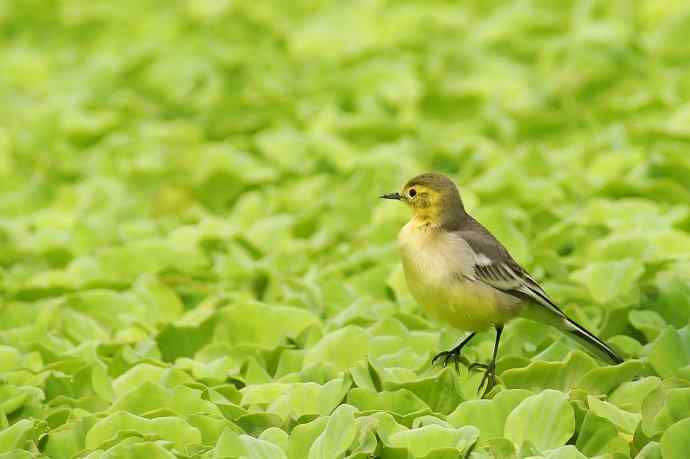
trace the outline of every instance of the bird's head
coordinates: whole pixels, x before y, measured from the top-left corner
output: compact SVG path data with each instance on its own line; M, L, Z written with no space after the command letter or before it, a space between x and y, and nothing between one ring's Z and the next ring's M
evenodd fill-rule
M384 194L380 198L398 200L404 202L412 208L413 218L421 224L442 225L452 225L460 222L465 214L464 207L456 185L451 179L441 174L425 173L411 179L402 187L401 192Z

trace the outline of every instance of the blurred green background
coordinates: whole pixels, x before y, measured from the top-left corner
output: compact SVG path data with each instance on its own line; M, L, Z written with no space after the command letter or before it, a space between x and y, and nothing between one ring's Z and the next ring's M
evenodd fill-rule
M121 1L117 2L6 0L0 8L0 457L48 457L367 458L494 458L690 458L690 212L690 5L682 0L464 1ZM430 367L429 358L461 335L426 318L406 291L395 244L397 231L409 216L406 209L376 198L426 170L447 173L457 180L469 211L493 231L568 313L608 340L630 360L617 368L603 368L550 329L519 319L507 327L498 368L504 389L491 401L474 401L479 376ZM489 359L493 337L489 333L467 350L471 359Z

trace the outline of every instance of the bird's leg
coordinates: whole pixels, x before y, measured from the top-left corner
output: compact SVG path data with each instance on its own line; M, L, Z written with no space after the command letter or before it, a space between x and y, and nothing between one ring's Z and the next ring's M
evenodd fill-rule
M478 395L484 388L484 392L481 398L485 398L491 390L496 384L496 361L500 338L503 329L503 325L496 325L496 335L495 344L491 361L487 364L473 363L475 364L470 365L469 370L479 369L483 369L485 372L477 391Z
M441 352L432 358L432 366L438 361L436 360L441 361L445 368L450 362L453 362L456 370L458 370L459 361L463 360L463 364L467 365L469 362L460 355L462 348L476 335L475 331L464 338L455 346L450 350Z

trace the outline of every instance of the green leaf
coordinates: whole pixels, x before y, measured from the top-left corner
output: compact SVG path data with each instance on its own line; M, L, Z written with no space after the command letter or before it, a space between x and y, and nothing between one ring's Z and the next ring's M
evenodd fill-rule
M615 425L607 419L596 415L592 411L588 411L585 416L579 431L576 444L577 449L587 457L592 457L609 453L613 453L620 452L629 455L629 447L626 441L618 435L618 431Z
M629 314L629 320L632 326L644 334L645 338L649 342L653 341L665 327L666 323L661 315L654 311L648 310L632 310Z
M662 434L660 442L663 459L680 459L688 457L690 454L690 418L686 418L672 425Z
M488 441L488 449L493 456L497 459L513 459L517 457L514 443L508 439L502 438L495 438Z
M634 338L624 335L617 335L606 340L625 357L638 358L642 355L643 348L642 344Z
M274 375L276 379L280 378L291 373L298 373L303 367L305 351L301 349L295 350L287 349L282 352Z
M651 435L664 431L673 424L678 421L690 416L690 388L672 388L668 389L664 388L654 391L644 402L642 413L643 419L643 427L646 432Z
M239 427L241 427L244 431L253 436L258 436L267 429L273 427L278 427L283 425L284 421L280 416L270 413L265 413L258 411L243 414L236 418L235 421Z
M508 416L518 404L531 395L529 391L517 389L505 390L500 392L490 400L473 400L467 401L459 405L447 418L449 423L456 427L460 427L470 425L476 426L480 432L480 439L483 443L489 440L503 437L505 422Z
M462 454L470 449L475 443L479 436L479 430L473 426L466 426L458 429L450 428L445 428L438 425L429 425L418 428L399 432L392 434L389 438L390 443L395 447L407 449L411 453L413 457L426 457L431 453L437 450L448 448L454 448L456 456Z
M528 367L508 369L501 374L501 378L508 388L523 389L535 391L544 388L549 388L561 390L567 390L577 386L580 380L590 371L597 367L594 359L579 351L574 351L564 362L533 361Z
M417 415L422 412L430 412L429 407L413 393L405 389L391 392L387 391L378 393L368 389L354 388L349 393L347 399L348 403L363 411L385 411L395 415L403 417L413 413Z
M244 448L246 456L242 455L248 459L286 459L286 456L282 449L275 445L269 442L254 438L248 435L239 435L239 439Z
M266 383L271 381L271 377L263 366L257 362L255 358L249 358L248 366L247 367L245 377L245 382L250 385Z
M114 438L118 433L126 431L133 431L143 434L149 435L172 442L178 450L183 451L186 446L201 444L201 435L198 429L191 426L182 419L174 417L160 417L151 420L124 412L117 412L106 417L97 422L86 434L86 448L94 449Z
M160 281L157 277L147 273L140 276L135 283L133 287L133 293L150 308L150 310L155 311L157 322L167 323L175 321L182 316L183 310L183 305L176 292L167 285Z
M126 393L113 403L109 410L110 412L125 411L139 415L159 409L168 409L178 414L185 415L200 413L206 413L220 416L221 412L213 404L203 400L201 391L182 386L171 389L166 388L160 385L148 381L131 391Z
M350 379L346 377L340 377L332 380L322 386L315 383L296 383L292 384L268 406L267 410L283 417L291 417L295 419L307 415L329 415L343 399L347 395L352 383Z
M587 372L577 384L577 387L583 389L592 394L606 394L622 384L640 376L646 368L640 360L628 360L621 364L613 366L597 367Z
M636 299L637 282L644 272L644 268L640 260L634 259L626 259L619 261L597 262L589 264L584 268L573 273L571 277L576 281L585 286L588 290L592 299L599 304L610 304L614 302L621 303L628 303Z
M45 444L44 451L48 456L58 458L70 458L74 456L85 447L85 437L88 430L95 424L97 420L95 416L88 415L65 424L47 433L47 440ZM78 416L78 409L73 412ZM86 412L81 414L87 414Z
M641 419L641 415L640 414L628 412L619 408L615 404L600 400L592 396L588 396L587 401L590 407L591 412L612 422L619 429L623 432L632 435Z
M213 446L217 441L225 427L228 425L228 420L219 415L211 415L198 413L185 416L185 420L193 427L197 428L200 432L202 437L202 444L205 446Z
M257 136L257 144L259 148L272 162L280 167L297 172L304 172L305 163L303 159L305 152L305 142L303 137L298 131L288 128L279 128L281 129L269 130L264 131Z
M361 416L356 419L357 433L354 441L350 448L351 454L346 457L353 459L365 459L374 455L378 447L378 440L375 434L378 424L375 418L368 416Z
M240 440L240 434L226 427L220 435L213 451L213 459L234 458L242 456L246 451L244 443Z
M690 288L684 275L670 271L658 275L658 284L659 294L653 303L648 306L658 312L670 324L678 328L685 326L690 320Z
M107 366L99 361L92 362L91 371L91 385L95 393L101 398L108 401L112 401L114 398L114 392L111 380L107 373Z
M124 441L108 449L103 453L103 457L112 458L134 458L169 459L174 459L176 456L159 444L152 442L130 441Z
M356 428L354 415L358 410L353 407L345 404L338 407L330 417L323 432L318 436L310 448L308 458L311 459L326 459L339 457L342 454L351 446L355 439L356 435Z
M389 381L385 385L387 389L392 390L400 388L408 390L418 397L430 407L433 411L447 414L453 411L463 400L461 393L461 385L457 374L453 368L446 368L436 375L419 378L410 381L402 382Z
M153 365L146 363L142 363L132 367L113 381L113 389L116 396L120 396L134 389L146 381L156 383L160 381L165 373L165 367Z
M18 450L14 450L6 453L0 453L0 459L30 459L34 458L34 455L27 451Z
M281 343L288 337L296 337L303 330L312 324L318 323L318 319L311 313L303 309L283 306L273 306L255 302L233 304L218 311L218 321L215 329L214 340L219 341L225 341L236 345L245 343L264 348L271 348Z
M531 441L527 440L522 443L522 444L518 452L518 457L522 458L537 457L541 457L540 453L532 443Z
M539 394L531 396L523 400L506 418L505 429L505 437L520 445L528 440L541 450L553 449L563 445L573 434L575 430L575 418L573 410L569 403L566 394L553 390L546 390ZM531 422L535 419L540 419L540 422Z
M267 429L260 435L259 439L273 444L277 446L286 454L288 449L289 438L288 434L283 430L276 427L272 427Z
M0 412L5 415L9 415L23 408L28 408L37 403L45 398L44 394L40 389L29 386L17 386L10 384L0 384Z
M577 448L571 445L568 445L552 450L546 454L545 459L587 459L587 456L583 455Z
M350 368L358 361L366 357L369 350L369 337L367 333L359 327L353 326L348 326L330 333L324 336L317 344L307 351L304 362L304 366L307 367L318 363L322 363L333 366L337 370L342 370Z
M684 367L690 363L690 359L687 348L684 344L681 334L671 326L665 328L651 345L648 352L648 358L651 365L656 372L661 376L665 378L677 375L680 368Z
M293 386L288 383L279 383L276 382L263 384L247 386L241 390L242 396L242 405L267 405L273 402L278 398L290 391Z
M660 445L658 442L652 441L645 445L635 457L635 459L663 459L662 454L662 450Z
M393 434L407 431L408 429L397 422L393 416L387 413L380 412L370 415L369 417L374 419L377 423L377 428L376 426L377 434L385 446L393 446L390 439Z
M0 453L10 452L11 450L23 448L26 441L31 434L34 428L34 423L26 419L22 419L10 426L0 430Z
M173 362L182 357L191 357L205 345L211 341L213 332L217 322L217 318L214 315L196 326L193 326L169 324L156 336L156 341L161 352L163 361L168 362Z
M197 248L178 244L171 247L167 240L159 238L130 242L120 247L110 247L100 252L96 262L102 266L101 271L108 274L108 278L117 281L128 281L132 280L142 273L158 273L171 268L190 273L204 269L208 266L208 261Z
M627 411L634 412L641 412L642 404L648 394L655 390L660 386L661 382L660 378L651 376L634 381L630 381L624 382L612 392L609 398L610 402Z
M325 429L329 419L326 417L319 417L312 421L307 423L297 425L291 432L289 441L287 454L289 459L302 459L308 456L310 449L312 445Z

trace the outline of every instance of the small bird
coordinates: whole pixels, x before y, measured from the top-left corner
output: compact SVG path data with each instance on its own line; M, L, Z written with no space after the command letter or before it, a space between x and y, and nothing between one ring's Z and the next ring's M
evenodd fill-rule
M453 181L444 175L426 173L410 179L399 192L384 194L381 198L403 201L412 209L413 217L400 231L398 238L405 277L409 288L416 301L437 319L470 333L454 347L435 356L431 362L442 361L444 366L451 362L457 367L462 349L479 332L494 326L496 333L492 359L488 364L473 363L468 368L485 370L477 393L484 387L483 399L496 384L496 359L503 326L515 317L523 317L550 325L575 338L590 353L610 363L618 364L624 361L612 348L565 314L549 297L535 279L516 262L504 246L483 226L466 212L459 192Z

